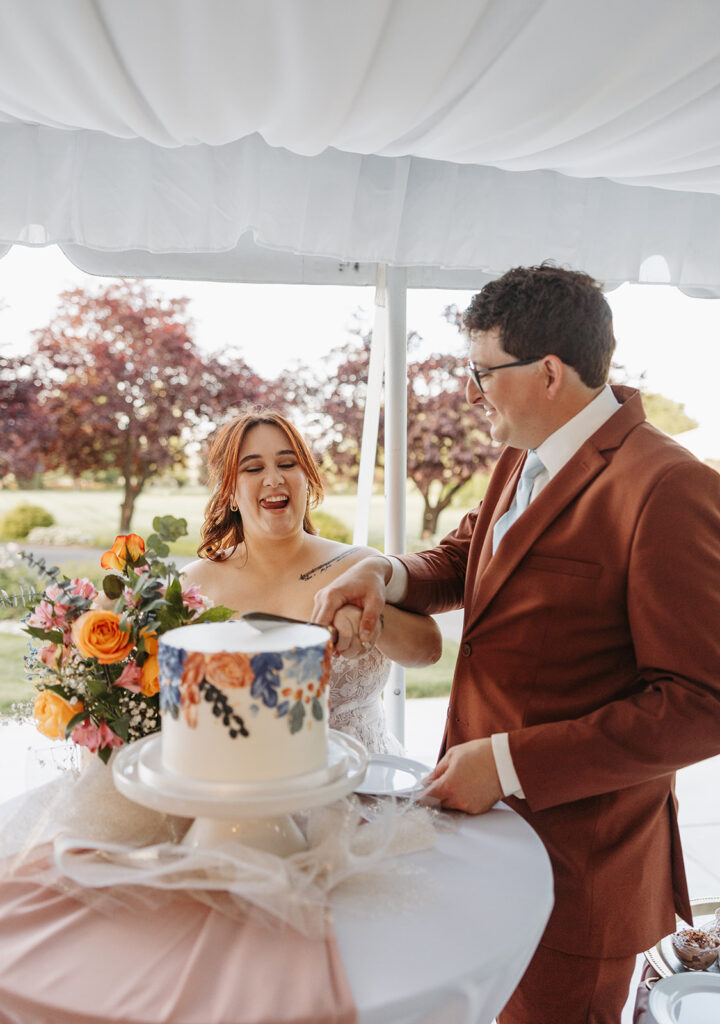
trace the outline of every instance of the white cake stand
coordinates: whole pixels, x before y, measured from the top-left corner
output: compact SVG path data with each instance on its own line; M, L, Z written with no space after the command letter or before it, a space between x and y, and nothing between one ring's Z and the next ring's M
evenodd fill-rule
M368 754L359 741L335 730L329 730L328 757L326 765L315 771L295 776L254 783L224 783L189 779L168 770L162 764L159 732L117 750L112 764L115 787L128 799L157 811L196 819L182 842L194 846L213 846L233 840L283 856L306 849L305 839L290 814L336 801L360 786L367 770Z

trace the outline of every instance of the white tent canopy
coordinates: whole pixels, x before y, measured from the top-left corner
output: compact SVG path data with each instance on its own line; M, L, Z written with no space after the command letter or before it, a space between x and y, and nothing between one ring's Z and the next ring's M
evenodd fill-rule
M0 0L0 256L13 245L58 245L81 268L95 274L242 281L370 283L387 280L387 328L386 397L386 550L401 550L404 542L405 426L405 287L475 288L510 266L549 259L586 270L610 287L626 280L675 284L691 295L720 295L720 3L712 0L307 0ZM402 681L391 678L390 724L402 739ZM373 424L366 429L359 506L369 490ZM370 405L377 409L381 376L376 347Z
M720 285L720 4L710 0L387 0L251 0L0 0L0 246L59 244L75 263L93 272L211 279L368 282L378 262L407 267L409 286L476 287L480 270L496 274L511 265L550 258L587 270L608 284L642 280L676 284L693 293Z

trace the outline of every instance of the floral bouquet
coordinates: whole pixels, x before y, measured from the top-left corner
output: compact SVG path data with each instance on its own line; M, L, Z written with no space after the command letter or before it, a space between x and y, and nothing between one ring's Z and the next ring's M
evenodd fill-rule
M37 689L33 712L39 732L50 738L68 738L108 761L113 749L159 730L158 636L171 629L194 623L227 620L234 612L229 608L209 606L196 585L183 588L175 564L163 560L169 555L168 543L187 533L186 520L167 516L153 519L154 532L146 542L136 534L118 535L111 549L102 555L101 567L110 571L102 581L104 600L89 579L63 577L57 568L48 569L43 561L25 554L25 559L49 581L41 600L25 619L24 631L43 644L26 657L26 668Z

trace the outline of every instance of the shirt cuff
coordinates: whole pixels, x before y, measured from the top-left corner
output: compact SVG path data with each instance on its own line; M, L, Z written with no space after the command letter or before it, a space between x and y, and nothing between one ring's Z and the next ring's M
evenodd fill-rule
M509 739L507 733L491 735L491 744L497 772L502 790L504 796L515 796L525 800L525 795L523 791L513 763L509 747Z
M402 601L406 595L408 587L408 575L407 570L403 564L394 556L385 556L391 564L392 568L392 574L386 586L386 599L387 603L394 604Z

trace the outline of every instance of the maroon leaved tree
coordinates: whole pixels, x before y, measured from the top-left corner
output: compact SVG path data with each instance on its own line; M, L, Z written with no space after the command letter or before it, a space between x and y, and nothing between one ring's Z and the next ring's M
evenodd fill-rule
M420 492L424 503L421 537L427 540L437 533L438 518L457 493L477 472L490 470L501 449L491 441L488 422L480 407L470 407L465 396L466 377L466 358L453 355L434 355L408 365L408 475Z
M438 517L465 483L477 472L489 469L501 451L490 439L489 425L481 409L469 407L465 396L466 358L455 355L435 355L423 360L410 361L408 365L408 475L423 496L422 536L427 540L437 532ZM357 478L367 386L371 333L356 331L343 348L336 350L340 362L330 381L319 387L321 416L324 426L321 438L325 469L350 479ZM381 413L378 462L382 463L383 430ZM408 342L420 340L412 331Z
M240 359L203 355L193 342L186 299L158 297L143 282L117 281L94 293L82 289L61 293L58 313L47 327L35 332L35 344L26 360L41 385L39 403L47 420L54 425L54 438L46 450L46 468L62 468L71 474L115 468L123 475L125 489L120 518L120 533L130 530L135 501L150 478L174 466L185 464L187 444L204 438L220 422L245 405L267 401L267 385Z
M53 425L44 412L38 401L40 386L20 357L0 357L0 420L2 424L2 444L0 448L0 478L11 472L22 486L45 469L45 452L52 444L54 437Z

